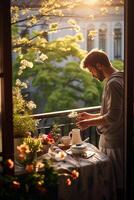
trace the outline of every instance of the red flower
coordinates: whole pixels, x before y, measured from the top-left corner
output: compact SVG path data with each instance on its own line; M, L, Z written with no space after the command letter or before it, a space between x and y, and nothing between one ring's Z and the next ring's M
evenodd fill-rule
M52 139L53 137L51 132L49 132L47 136L48 138Z
M75 170L74 171L73 169L72 174L73 179L77 179L79 176L79 172Z
M42 141L42 144L45 144L43 145L48 144L53 144L55 142L51 133L52 132L48 133L48 135L44 134L43 133L41 137Z
M70 186L72 182L71 181L69 177L66 181L66 183L69 187Z

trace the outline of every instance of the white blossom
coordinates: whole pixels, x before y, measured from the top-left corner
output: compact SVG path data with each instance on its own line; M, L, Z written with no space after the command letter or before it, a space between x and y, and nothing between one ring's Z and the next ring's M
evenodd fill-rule
M21 60L20 64L25 66L31 68L33 67L33 63L25 59Z
M43 53L38 57L43 61L44 61L49 58L44 54Z
M73 111L67 115L69 116L67 117L72 118L76 118L78 115L78 113L74 111Z
M33 101L29 101L27 104L27 106L29 109L30 110L34 109L35 107L36 109L36 105Z
M27 88L27 84L25 82L21 82L20 79L16 79L16 86L24 88Z

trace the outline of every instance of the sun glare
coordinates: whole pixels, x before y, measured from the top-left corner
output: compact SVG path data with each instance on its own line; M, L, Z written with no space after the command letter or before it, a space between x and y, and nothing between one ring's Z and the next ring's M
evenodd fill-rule
M91 5L93 5L97 3L99 1L97 0L85 0L85 2Z

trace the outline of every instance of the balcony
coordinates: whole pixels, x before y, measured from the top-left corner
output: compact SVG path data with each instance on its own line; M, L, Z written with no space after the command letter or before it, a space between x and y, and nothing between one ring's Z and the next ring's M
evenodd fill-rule
M73 128L75 124L68 118L68 114L71 112L77 112L77 113L81 112L98 113L100 110L100 106L96 106L94 107L89 107L76 109L68 110L53 112L39 114L35 114L31 116L34 118L39 120L39 123L37 129L37 134L43 133L47 134L51 129L53 124L57 124L58 126L61 130L61 135L68 135L68 134L72 128ZM91 127L81 132L81 134L82 140L87 139L85 138L89 137L89 142L93 144L97 147L98 147L98 142L99 136L96 131L96 129L95 127Z

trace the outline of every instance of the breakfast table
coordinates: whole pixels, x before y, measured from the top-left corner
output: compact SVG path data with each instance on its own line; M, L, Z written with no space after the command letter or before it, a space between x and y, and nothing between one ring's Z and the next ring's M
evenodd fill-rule
M73 181L71 185L67 185L66 181L68 177L62 174L58 178L58 187L57 192L58 200L76 200L74 199L81 200L116 200L115 183L113 172L112 164L110 160L106 155L99 151L99 149L92 144L90 143L85 143L86 147L86 151L84 151L85 155L83 154L75 154L72 150L70 146L70 148L66 150L62 150L65 154L64 160L62 156L62 159L58 157L54 159L53 160L53 166L56 170L60 172L63 171L70 171L74 169L76 169L79 173L79 177ZM47 153L42 155L37 159L41 160L45 159L49 159L53 157L51 153L49 152ZM18 173L18 175L21 168L20 169L17 165L16 168L16 173ZM61 150L60 148L57 149Z
M89 143L86 143L87 147L87 155L84 157L80 155L74 154L73 155L70 149L69 149L65 151L67 155L63 160L54 162L55 168L60 171L63 169L64 170L77 169L79 172L79 176L76 180L75 179L69 187L66 183L66 179L68 179L64 176L60 176L58 180L58 200L76 200L74 199L81 200L114 200L116 199L115 188L115 182L113 174L113 170L111 162L107 156L101 152L93 145Z

